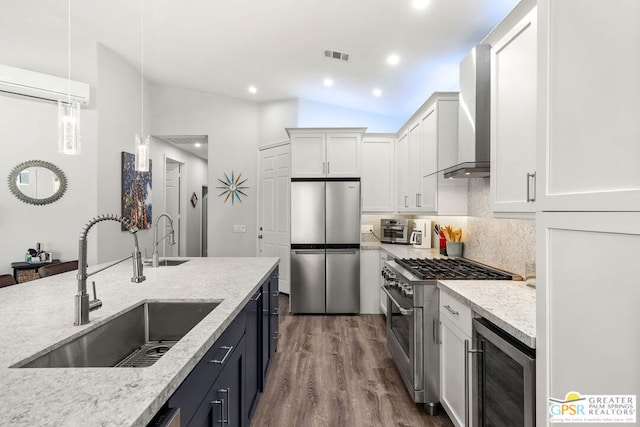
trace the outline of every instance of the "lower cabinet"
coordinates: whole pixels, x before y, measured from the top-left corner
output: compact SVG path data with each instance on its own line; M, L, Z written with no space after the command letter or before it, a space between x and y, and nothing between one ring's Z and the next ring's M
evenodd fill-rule
M245 336L243 336L239 343L228 355L224 367L211 387L188 425L196 427L231 426L238 427L246 425L245 392Z
M471 378L465 378L465 364L467 364L468 372L471 372L470 359L466 353L465 341L471 342L472 315L471 309L440 290L441 351L440 356L440 400L443 407L448 414L454 425L458 427L467 427L465 413L471 414L471 399L465 400L465 391L470 394L471 386Z
M182 426L248 426L259 397L259 392L264 389L264 383L271 356L276 351L278 338L278 270L276 269L262 284L252 296L246 305L203 357L163 407L156 418L148 426L163 425L156 422L163 413L167 413L174 409L180 409L180 421Z
M263 295L261 286L251 298L245 307L246 319L246 329L245 333L246 349L257 349L257 351L246 351L245 361L246 371L246 384L245 391L247 410L247 419L250 419L257 403L261 387L261 357L262 335L261 331L262 321L262 317Z

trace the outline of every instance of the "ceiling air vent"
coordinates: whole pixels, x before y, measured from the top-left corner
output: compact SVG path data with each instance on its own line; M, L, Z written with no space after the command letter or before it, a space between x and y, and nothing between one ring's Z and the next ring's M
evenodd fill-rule
M349 58L349 54L337 51L327 50L325 50L324 53L326 57L339 60L348 61Z

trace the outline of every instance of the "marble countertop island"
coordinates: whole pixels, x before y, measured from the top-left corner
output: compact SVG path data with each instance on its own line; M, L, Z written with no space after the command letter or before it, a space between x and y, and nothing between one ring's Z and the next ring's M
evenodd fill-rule
M279 258L193 258L185 263L174 267L144 268L145 282L131 283L132 267L130 262L122 263L90 277L88 284L95 279L98 297L103 301L103 307L90 313L91 324L74 327L74 296L77 290L76 271L0 289L0 402L0 425L29 426L145 426L177 388L263 282L277 266ZM70 340L110 318L142 302L158 300L166 301L187 300L220 301L219 305L152 366L144 368L11 368L16 364L61 342ZM89 266L89 273L100 267Z

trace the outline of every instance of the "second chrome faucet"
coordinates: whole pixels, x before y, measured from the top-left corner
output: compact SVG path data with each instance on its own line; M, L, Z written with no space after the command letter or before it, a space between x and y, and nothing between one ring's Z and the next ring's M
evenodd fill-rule
M161 213L156 220L154 228L154 239L152 259L152 267L159 267L159 259L158 246L160 242L169 237L169 245L175 245L175 231L173 225L173 220L168 213ZM160 239L158 237L158 225L162 217L165 217L169 223L170 229L169 233L168 233Z

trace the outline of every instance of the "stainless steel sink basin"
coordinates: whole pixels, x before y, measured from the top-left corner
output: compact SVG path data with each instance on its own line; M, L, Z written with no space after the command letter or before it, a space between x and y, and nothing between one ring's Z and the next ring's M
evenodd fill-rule
M21 362L14 366L18 368L94 367L148 367L157 360L217 306L220 302L204 302L182 301L180 302L151 302L143 303L94 328L69 342L64 343L25 363Z
M159 266L175 266L180 265L189 261L190 260L162 260L160 261L159 262Z

